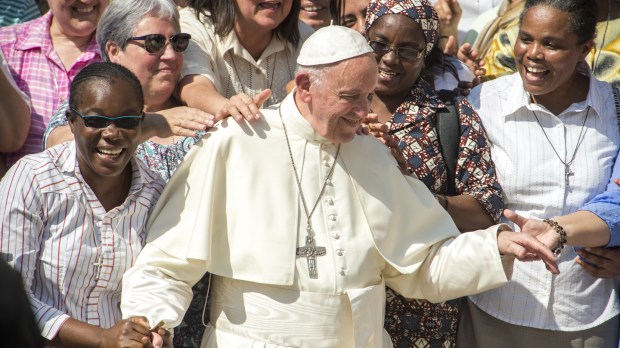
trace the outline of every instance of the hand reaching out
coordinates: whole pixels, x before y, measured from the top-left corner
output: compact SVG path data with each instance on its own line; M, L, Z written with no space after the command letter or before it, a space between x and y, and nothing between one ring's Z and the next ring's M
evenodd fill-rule
M228 102L223 105L215 115L215 119L218 121L231 115L236 121L240 121L243 119L250 121L259 119L261 116L259 110L262 106L270 97L273 92L269 89L265 89L253 98L244 93L240 93L230 98Z
M196 131L203 131L213 126L215 121L214 116L198 109L183 106L162 110L155 113L147 113L143 130L145 133L151 130L148 134L153 134L164 139L171 136L179 136L192 137L196 136Z
M522 233L526 233L538 239L550 249L552 249L556 247L559 241L559 235L549 224L541 220L526 218L509 209L505 209L503 213L506 218L520 227Z
M371 134L388 146L393 156L397 161L399 169L403 175L410 175L410 172L408 168L406 159L399 147L399 140L394 136L389 134L389 124L379 122L377 114L369 114L367 118L363 122L364 126L361 132L365 134Z
M503 231L498 233L498 247L500 254L512 256L521 261L531 261L542 260L549 271L554 274L560 274L555 256L547 246L530 234L524 233L519 233L512 231Z
M172 337L170 332L159 326L149 331L149 337L143 340L144 347L151 348L172 348ZM132 317L126 320L139 325L148 329L149 325L148 320L144 317Z

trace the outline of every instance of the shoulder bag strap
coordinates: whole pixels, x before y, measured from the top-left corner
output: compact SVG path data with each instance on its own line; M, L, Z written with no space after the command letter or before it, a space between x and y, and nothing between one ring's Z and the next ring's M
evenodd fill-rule
M455 179L456 175L456 167L457 163L460 138L460 121L456 104L456 99L457 95L454 91L448 90L441 90L436 92L440 99L446 104L446 108L438 109L436 114L437 118L437 129L438 137L441 148L441 152L446 166L447 178L447 194L451 196L456 195Z

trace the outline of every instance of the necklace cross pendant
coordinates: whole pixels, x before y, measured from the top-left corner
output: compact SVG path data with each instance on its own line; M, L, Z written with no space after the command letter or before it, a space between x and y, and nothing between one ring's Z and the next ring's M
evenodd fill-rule
M326 255L326 247L317 247L314 239L311 235L307 235L305 239L305 246L296 248L296 256L306 257L308 266L309 274L310 279L318 279L318 273L316 261L317 256L322 256Z
M570 169L570 165L566 164L565 165L565 187L568 187L569 185L569 178L574 175L574 172Z

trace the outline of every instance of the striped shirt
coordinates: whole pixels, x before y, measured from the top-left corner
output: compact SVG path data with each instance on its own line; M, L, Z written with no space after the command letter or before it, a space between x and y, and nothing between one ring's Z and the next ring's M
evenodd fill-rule
M53 47L49 31L52 19L52 13L48 12L44 16L29 22L12 26L0 28L0 45L17 86L31 99L31 126L24 146L16 152L3 154L9 166L25 155L42 151L41 142L47 125L54 112L62 101L68 98L69 94L70 82L85 65L101 60L98 46L95 40L94 35L87 49L82 53L67 71Z
M34 0L0 0L0 27L22 23L39 17L41 14Z
M119 306L123 273L132 266L145 241L145 226L149 213L159 197L164 185L163 180L144 166L141 161L131 159L132 179L129 194L123 204L107 212L82 177L76 159L75 142L62 144L40 153L27 156L18 161L0 182L0 249L2 257L15 269L21 273L42 335L49 340L53 339L64 322L69 317L105 328L113 326L121 317Z
M504 191L504 206L526 217L542 219L572 213L606 189L620 142L612 88L608 83L597 80L588 71L590 78L588 95L585 101L573 104L556 116L540 105L531 103L529 94L524 90L522 81L518 73L487 82L473 89L468 97L477 110L487 132L498 177ZM618 286L613 279L594 278L574 261L577 256L573 248L564 248L558 259L560 274L554 275L547 271L543 262L515 262L512 281L502 287L469 297L480 309L499 319L512 324L556 331L578 331L595 327L619 314ZM567 187L564 164L560 161L570 162L571 173ZM580 143L581 126L585 132Z

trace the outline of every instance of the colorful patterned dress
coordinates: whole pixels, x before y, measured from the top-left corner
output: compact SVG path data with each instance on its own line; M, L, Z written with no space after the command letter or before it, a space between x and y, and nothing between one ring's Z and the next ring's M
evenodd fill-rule
M428 83L419 78L411 91L410 96L403 102L392 116L390 128L400 141L399 146L407 160L409 170L433 192L441 194L447 191L447 176L436 128L436 110L445 106ZM387 287L387 297L385 327L391 337L395 348L454 347L456 334L458 314L457 300L436 304L424 300L406 299ZM466 99L459 96L457 108L460 115L460 129L461 135L455 179L455 187L458 194L469 195L476 199L489 213L495 221L499 221L503 206L501 189L496 176L485 131L478 116Z

